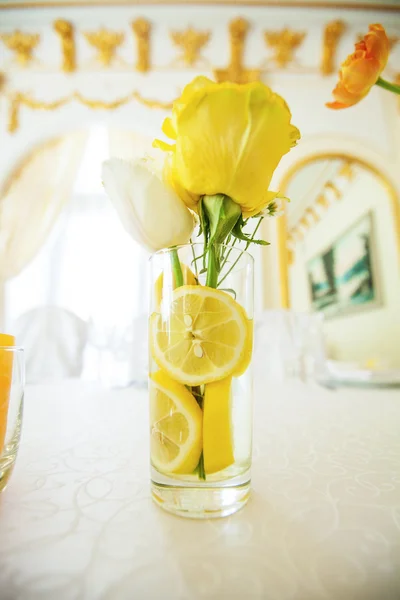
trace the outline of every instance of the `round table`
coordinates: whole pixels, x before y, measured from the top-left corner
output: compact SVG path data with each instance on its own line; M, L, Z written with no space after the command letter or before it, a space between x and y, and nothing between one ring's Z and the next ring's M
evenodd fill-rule
M0 600L178 600L183 599L351 600L391 600L400 599L400 391L348 390L332 391L296 382L263 386L256 395L253 494L244 510L226 519L203 521L184 520L165 513L151 502L149 491L147 393L133 388L109 391L94 384L71 381L27 387L22 443L16 467L9 485L0 498Z

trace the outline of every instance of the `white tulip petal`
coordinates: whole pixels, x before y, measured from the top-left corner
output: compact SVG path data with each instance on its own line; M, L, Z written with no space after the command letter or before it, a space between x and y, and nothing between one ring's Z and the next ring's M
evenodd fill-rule
M119 215L125 228L138 243L153 252L166 247L187 243L192 233L195 224L193 216L186 206L173 190L162 181L160 177L149 169L144 161L132 163L118 159L111 159L103 163L103 184Z
M105 190L107 194L113 203L123 225L127 232L141 245L152 252L152 247L144 233L137 218L134 204L132 196L135 178L135 172L131 163L118 159L111 159L104 162L102 166L102 179Z

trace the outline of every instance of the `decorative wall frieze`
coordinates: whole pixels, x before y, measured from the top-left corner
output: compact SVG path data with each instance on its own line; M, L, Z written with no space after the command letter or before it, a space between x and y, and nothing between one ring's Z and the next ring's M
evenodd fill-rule
M322 218L325 212L336 202L342 200L343 194L336 182L332 180L328 180L324 184L321 190L316 197L313 205L307 207L297 220L296 224L292 226L288 232L287 237L288 242L287 247L294 257L295 243L302 241L307 231L317 224ZM352 182L355 176L354 161L346 158L340 165L335 176L346 179L348 183Z
M301 32L295 31L286 27L280 31L264 31L264 38L267 46L273 50L273 59L276 65L281 68L286 68L288 64L294 60L294 54L297 48L299 48L303 41L306 35L306 32Z
M20 30L15 30L14 32L1 34L0 38L6 47L14 53L17 61L20 65L24 67L33 60L33 50L36 48L40 41L40 35L21 32Z
M91 69L91 64L83 61L78 65L76 49L80 36L97 51L96 60L106 68L116 67L119 71L133 69L142 73L162 69L178 70L184 68L205 68L212 71L217 80L245 83L259 79L262 73L283 70L287 73L318 74L329 75L338 71L337 51L342 38L350 27L343 19L333 20L321 25L321 42L316 34L315 25L299 30L287 26L279 30L270 29L259 32L252 31L252 25L249 20L239 17L228 23L229 61L227 67L220 67L217 60L212 61L202 58L202 51L215 35L212 29L198 30L191 26L171 30L165 34L165 43L174 46L179 52L177 59L166 65L163 61L158 65L151 60L153 28L152 23L142 16L130 23L128 30L111 31L103 27L92 31L81 31L69 21L62 18L53 21L53 30L59 38L61 55L60 68L65 72ZM40 41L47 41L46 34L31 34L16 30L0 34L1 41L15 54L17 66L37 68L43 73L47 67L53 72L54 64L46 63L46 55L40 55L40 66L33 58L34 52ZM392 33L388 24L388 36L392 54L388 66L389 77L394 76L397 72L396 60L399 54L395 46L399 46L400 36ZM120 50L125 59L118 56L118 49L122 47L129 34L133 34L134 48L133 61L128 60L126 51ZM251 56L263 56L263 45L267 46L268 58L263 60L253 59L253 64L246 64L247 51L251 48ZM0 69L7 70L7 61L0 56ZM217 45L221 50L221 39ZM304 42L307 37L307 51ZM16 68L15 61L11 68ZM258 43L258 54L255 49Z
M134 36L136 40L137 54L136 70L143 73L150 70L150 46L151 24L149 21L143 18L137 18L131 25Z
M63 19L59 19L54 22L53 27L59 37L61 42L62 57L62 70L65 72L73 72L76 68L76 55L74 33L74 27L72 23Z
M169 110L172 108L172 102L165 102L144 97L136 90L126 95L107 102L100 99L87 98L79 92L75 92L71 94L48 102L36 99L32 95L21 92L15 92L9 95L9 108L7 129L9 133L13 133L18 130L20 124L19 120L20 108L25 107L32 110L49 111L54 111L74 101L84 106L93 110L114 110L134 101L152 109Z
M345 21L339 20L329 22L325 27L323 35L323 44L321 64L321 73L324 75L329 75L335 72L337 67L336 62L336 54L338 45L346 29Z
M246 39L250 26L249 22L243 18L239 18L230 22L229 27L230 53L230 61L227 68L219 69L214 69L214 76L218 82L229 81L236 83L247 83L258 80L260 76L260 70L256 69L249 69L245 68L243 60Z
M355 172L353 163L350 161L345 161L339 171L338 170L338 175L343 177L347 179L349 182L353 181L353 180L355 176Z
M324 208L328 208L330 204L329 200L325 195L323 192L317 197L316 202L316 204Z
M321 216L316 210L314 207L308 207L305 212L306 216L312 219L312 224L315 224L319 222L321 218Z
M97 31L89 32L83 32L83 34L88 43L97 50L97 59L104 67L109 67L116 55L116 50L124 41L124 32L116 32L102 28Z
M199 63L200 55L202 48L209 42L211 35L211 31L198 31L189 26L186 30L180 31L171 31L170 36L173 43L176 46L181 50L181 55L178 60L180 60L185 65L190 67Z
M321 53L313 63L304 64L303 44L307 34L307 56L316 59L311 50L311 45L321 43L314 30L305 27L303 31L294 30L287 26L283 30L253 31L249 20L242 17L236 18L227 24L227 40L218 40L218 58L222 43L229 43L229 59L226 67L211 66L201 55L214 34L212 28L199 30L190 26L164 33L164 45L168 43L177 50L177 59L172 62L153 65L152 52L153 24L142 16L130 23L128 30L112 31L104 28L82 31L73 22L60 18L50 23L49 31L41 29L41 33L26 33L16 29L0 34L0 42L13 53L4 52L0 53L0 72L4 72L9 87L18 71L18 67L45 75L46 71L52 75L58 67L65 73L90 70L94 66L81 57L90 56L91 48L95 48L97 61L102 65L120 72L135 70L143 74L152 70L164 72L190 68L197 69L206 75L212 73L217 81L228 81L243 83L259 80L263 74L283 70L287 73L315 75L319 72L326 75L338 70L338 63L336 54L341 39L349 26L342 20L331 21L321 26L322 44L319 48ZM15 91L10 97L10 105L8 131L17 131L19 124L18 116L21 106L33 110L55 110L73 99L81 103L86 103L76 94L49 102L37 101L34 96ZM400 75L395 65L399 54L400 38L388 30L392 52L392 67L388 66L390 79L399 81ZM135 100L153 108L166 108L172 104L154 100L147 100L137 94L134 98L131 94L122 99L124 103ZM57 51L57 41L60 54L54 53L56 63L47 63L49 42ZM99 99L92 104L85 104L91 108L114 107L115 102L107 103ZM135 44L133 54L129 60L129 49L122 45L129 35ZM265 42L270 50L271 57L266 64L264 56ZM342 169L348 169L350 178L351 167L344 165ZM252 55L257 57L249 67ZM250 40L249 35L258 37Z
M324 190L327 191L331 190L333 193L336 199L341 199L342 195L342 193L337 186L333 181L328 181L325 183Z

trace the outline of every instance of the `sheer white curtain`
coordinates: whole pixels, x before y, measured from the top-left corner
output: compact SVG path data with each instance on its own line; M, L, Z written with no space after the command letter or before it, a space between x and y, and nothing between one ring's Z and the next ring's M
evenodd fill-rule
M127 160L133 160L142 156L147 153L152 153L153 155L155 151L152 147L152 138L139 133L134 132L124 129L111 129L109 132L109 152L110 156L121 158Z
M131 356L131 348L140 327L136 321L145 318L147 311L147 255L126 233L113 206L103 190L101 179L101 162L110 156L110 134L105 127L99 126L91 130L78 170L73 177L69 202L65 205L45 243L35 258L21 273L9 281L6 287L6 320L10 329L19 316L39 306L58 306L70 311L85 321L89 328L89 348L86 353L83 377L91 379L101 376L106 379L114 374L116 379L128 381L131 376L128 371L139 357ZM129 135L123 133L120 153L114 146L113 153L129 158L130 139L132 148L141 144L133 133Z
M85 142L86 134L74 133L49 143L33 154L20 175L12 184L0 203L0 279L3 281L18 274L35 255L46 239L70 194Z
M0 323L4 321L4 296L5 282L18 274L30 263L46 240L70 195L71 188L79 164L87 134L77 132L46 144L33 153L21 172L12 183L0 202Z

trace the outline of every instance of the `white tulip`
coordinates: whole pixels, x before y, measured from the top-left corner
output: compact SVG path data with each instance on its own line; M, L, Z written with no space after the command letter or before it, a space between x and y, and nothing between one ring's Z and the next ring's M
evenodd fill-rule
M151 252L169 247L188 243L195 225L194 216L171 187L167 185L157 173L152 169L152 165L143 160L132 163L119 159L113 158L104 162L102 166L102 178L104 187L109 197L112 201L127 232L140 244Z

